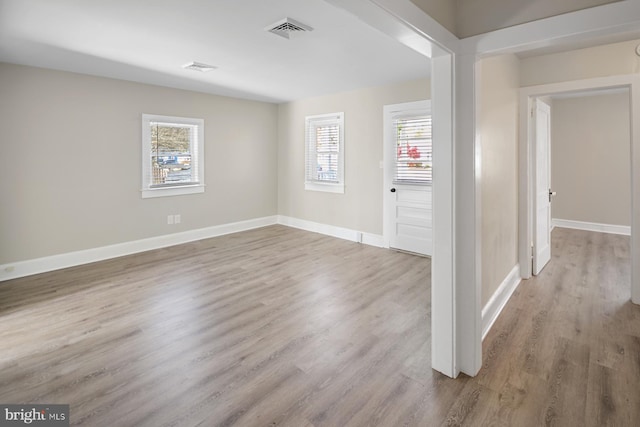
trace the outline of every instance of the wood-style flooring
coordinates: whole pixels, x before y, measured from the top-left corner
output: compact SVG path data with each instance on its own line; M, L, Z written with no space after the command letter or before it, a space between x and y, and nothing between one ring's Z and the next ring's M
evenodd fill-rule
M70 403L72 426L437 426L444 425L495 426L640 426L640 308L629 303L629 243L627 237L559 229L553 233L553 259L540 276L521 284L484 342L484 366L476 378L450 379L430 369L430 259L367 246L280 226L274 226L0 283L0 403Z

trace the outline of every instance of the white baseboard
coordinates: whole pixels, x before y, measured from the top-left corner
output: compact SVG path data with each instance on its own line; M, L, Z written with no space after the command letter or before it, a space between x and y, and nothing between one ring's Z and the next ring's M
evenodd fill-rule
M520 267L516 265L503 281L482 310L482 341L484 339L496 320L511 296L521 281L520 273Z
M383 236L335 226L280 215L277 220L279 224L308 231L322 234L342 239L378 247L385 247Z
M34 259L0 265L0 281L8 280L89 263L161 248L199 240L276 224L278 220L278 216L271 216L209 227L177 233L159 236L128 242Z
M630 226L615 225L568 220L554 218L552 221L552 227L568 228L589 231L600 232L614 234L625 235L629 236L631 232Z
M362 238L361 243L371 246L373 246L381 248L385 248L389 247L385 244L384 237L381 235L374 234L370 233L367 233L363 232L362 234Z
M285 216L271 216L260 218L165 235L100 247L0 265L0 282L18 278L85 264L133 254L199 240L253 229L276 224L280 224L305 230L378 247L385 247L383 236L299 219Z

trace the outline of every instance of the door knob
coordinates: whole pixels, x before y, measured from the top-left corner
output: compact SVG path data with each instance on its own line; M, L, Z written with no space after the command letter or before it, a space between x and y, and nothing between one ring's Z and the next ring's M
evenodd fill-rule
M391 188L390 190L393 194L394 192L395 194L396 190L395 188Z

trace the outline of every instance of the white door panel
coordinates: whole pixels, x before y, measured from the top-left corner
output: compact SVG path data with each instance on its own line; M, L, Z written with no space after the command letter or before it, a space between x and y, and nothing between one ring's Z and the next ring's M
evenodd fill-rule
M407 221L414 220L420 224L422 224L425 226L430 226L432 221L432 212L423 208L412 207L402 206L397 206L397 217L402 218Z
M395 216L392 221L395 223L393 232L390 237L390 247L426 255L431 255L432 240L431 217L432 219L431 200L431 188L427 186L417 189L413 186L400 185L396 184L392 187L396 189L391 198L391 203L394 207Z
M427 208L431 208L431 198L425 198L425 191L430 191L430 187L426 186L414 186L401 184L397 184L393 187L397 188L401 188L403 192L397 192L396 196L398 201L402 203L414 203L422 207Z
M550 175L550 107L536 98L535 103L533 130L535 134L533 139L535 146L533 151L534 163L533 172L535 176L533 181L535 186L534 191L534 209L535 217L533 223L533 235L534 239L533 246L533 275L539 274L551 258L551 247L550 243L551 235Z

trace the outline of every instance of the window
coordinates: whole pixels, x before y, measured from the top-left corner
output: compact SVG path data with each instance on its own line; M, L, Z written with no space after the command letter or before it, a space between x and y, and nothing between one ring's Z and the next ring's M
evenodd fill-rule
M394 127L396 134L396 149L395 170L394 183L400 183L429 184L432 182L432 119L430 114L419 114L421 115L402 116L394 118Z
M344 113L333 113L306 117L306 146L305 189L338 193L344 193Z
M204 132L204 120L199 119L142 114L142 197L146 198L198 193L204 192L203 148Z

